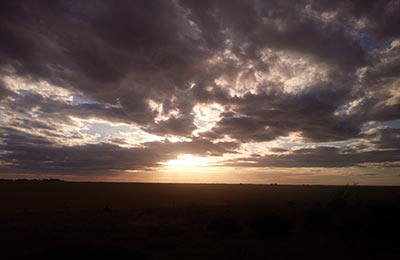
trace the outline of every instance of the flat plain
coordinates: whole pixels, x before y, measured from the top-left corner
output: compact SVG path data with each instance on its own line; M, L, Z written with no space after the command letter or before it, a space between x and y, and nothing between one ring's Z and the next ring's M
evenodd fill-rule
M400 235L400 187L345 186L216 184L155 184L133 183L97 183L46 181L42 182L20 181L2 181L0 185L0 259L7 259L400 259L399 239Z

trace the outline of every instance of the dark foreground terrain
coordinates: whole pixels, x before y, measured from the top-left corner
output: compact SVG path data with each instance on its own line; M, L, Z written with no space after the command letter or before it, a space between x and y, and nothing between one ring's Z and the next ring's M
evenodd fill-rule
M14 182L2 181L0 187L0 259L365 259L400 259L400 187L322 186L246 185L166 184L73 183L67 182Z

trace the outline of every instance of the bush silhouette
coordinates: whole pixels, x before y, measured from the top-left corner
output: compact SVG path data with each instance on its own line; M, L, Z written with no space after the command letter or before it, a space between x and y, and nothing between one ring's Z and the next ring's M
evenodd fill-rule
M265 213L267 214L262 214L255 217L250 220L249 223L251 230L255 233L257 237L262 238L285 238L289 236L292 230L292 224L291 220L285 217L278 215Z

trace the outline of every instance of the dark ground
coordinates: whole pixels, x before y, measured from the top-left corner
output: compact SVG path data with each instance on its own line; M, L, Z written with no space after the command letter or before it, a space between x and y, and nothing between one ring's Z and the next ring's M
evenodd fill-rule
M168 184L75 183L69 182L16 182L2 181L0 187L0 259L366 259L400 259L400 187L330 186L248 185Z

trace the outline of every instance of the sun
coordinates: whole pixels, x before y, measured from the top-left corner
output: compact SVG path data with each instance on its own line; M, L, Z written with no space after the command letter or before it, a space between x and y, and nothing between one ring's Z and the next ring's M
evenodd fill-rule
M194 156L191 154L182 154L177 156L179 157L176 159L167 161L162 164L168 167L172 167L176 168L181 167L193 167L206 166L208 163L207 159L203 157Z

